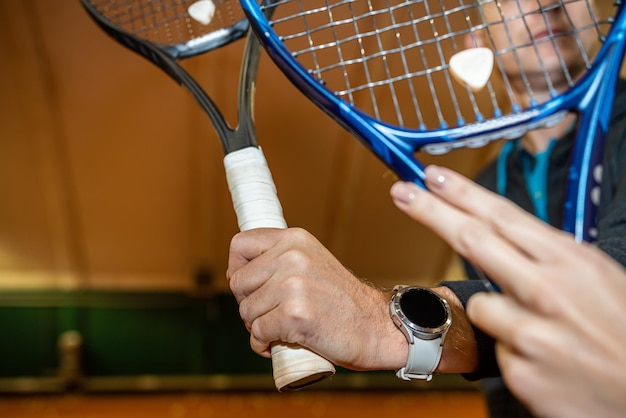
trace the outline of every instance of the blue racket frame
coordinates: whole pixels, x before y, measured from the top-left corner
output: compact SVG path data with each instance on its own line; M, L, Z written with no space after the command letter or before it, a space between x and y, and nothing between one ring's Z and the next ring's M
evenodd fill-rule
M250 25L271 58L293 84L319 107L355 136L403 180L410 181L424 187L424 165L416 159L414 154L430 144L449 143L453 149L456 143L474 139L486 139L513 138L533 128L545 125L545 120L550 117L557 119L569 111L579 112L578 135L576 139L569 170L563 229L573 234L578 241L593 241L593 229L596 223L596 211L590 195L593 189L598 186L597 181L590 171L602 162L604 140L606 136L614 97L614 91L624 54L626 30L626 16L623 12L624 4L618 5L614 22L590 69L569 91L543 104L498 118L470 123L447 129L425 130L413 130L384 123L363 112L328 89L293 57L263 14L261 5L255 0L239 0L250 21Z

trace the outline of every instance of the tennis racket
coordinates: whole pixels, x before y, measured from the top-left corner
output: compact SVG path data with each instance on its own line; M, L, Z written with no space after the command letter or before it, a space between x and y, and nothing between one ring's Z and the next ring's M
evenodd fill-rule
M607 16L595 16L593 0L474 0L239 0L263 46L280 69L306 96L353 134L402 179L423 185L424 167L416 157L417 152L441 154L460 147L480 147L493 140L519 138L532 129L551 126L562 121L568 111L578 113L578 134L572 156L563 228L574 234L577 240L593 241L596 218L594 204L597 200L598 172L618 75L624 52L625 20L622 1L613 2ZM553 57L559 60L567 85L553 85L554 73L544 69L543 74L521 74L523 94L530 100L521 103L518 91L505 71L508 59L523 69L522 54L530 54L544 66L542 55L538 51L547 45L554 47ZM583 74L575 77L566 64L568 57L561 54L560 44L568 40L579 48L575 52L584 63ZM516 22L525 24L529 36L521 43L514 43L510 28ZM475 52L472 58L464 57L468 73L463 76L453 64L454 58L465 51ZM482 83L471 68L487 63L491 65L491 72ZM571 11L575 6L587 13L583 27L576 27ZM467 39L475 39L481 33L487 44L481 48L466 47ZM558 12L565 16L559 27L551 27L549 14ZM599 46L591 54L587 49L586 42L590 35ZM544 21L544 32L535 37L536 26L538 17ZM538 82L549 89L548 96L534 90ZM496 18L487 19L486 8L495 9ZM505 16L504 7L515 8L512 16ZM509 39L502 48L502 37Z
M257 144L253 119L253 98L261 48L254 36L248 36L244 50L239 83L238 104L238 125L232 129L219 109L203 89L180 64L181 60L194 57L230 43L243 37L248 31L249 25L238 3L230 0L207 1L179 0L81 0L82 5L102 30L118 42L146 58L159 67L177 82L189 90L210 119L221 141L225 153L224 162L228 184L236 213L240 231L263 227L274 228L287 228L273 180L264 156ZM299 389L334 374L335 370L331 363L314 353L296 345L279 343L272 346L272 361L275 384L279 391L291 391Z
M592 0L239 0L263 46L280 69L310 100L346 128L401 178L423 186L424 166L415 156L419 152L442 154L460 147L480 147L494 140L519 138L532 129L553 126L563 121L569 112L577 113L577 135L571 157L564 209L563 229L573 234L576 240L594 241L596 234L596 207L599 201L602 159L615 88L624 54L626 19L621 0L604 6L611 9L600 17ZM559 78L544 60L546 47L553 48L550 56L558 61ZM584 66L576 74L567 66L571 57L573 53ZM522 41L515 38L514 25L521 22L527 35ZM534 60L541 71L525 74L525 60ZM480 270L475 268L489 289L499 290ZM511 62L520 70L515 80L509 77ZM555 13L561 14L558 25L551 22ZM591 49L589 39L597 46ZM570 42L564 49L562 42Z

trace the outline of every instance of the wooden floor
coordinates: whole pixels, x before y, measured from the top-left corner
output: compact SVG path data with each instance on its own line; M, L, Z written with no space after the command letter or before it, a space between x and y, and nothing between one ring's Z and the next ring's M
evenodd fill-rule
M286 418L290 417L303 418L345 417L374 418L413 416L440 418L486 418L486 411L483 399L479 392L471 391L405 391L399 392L385 391L381 392L359 391L339 392L315 391L286 394L262 391L258 392L236 392L114 395L108 394L73 394L46 396L0 396L0 417L13 418L204 418L218 417L223 418L249 417L258 418Z

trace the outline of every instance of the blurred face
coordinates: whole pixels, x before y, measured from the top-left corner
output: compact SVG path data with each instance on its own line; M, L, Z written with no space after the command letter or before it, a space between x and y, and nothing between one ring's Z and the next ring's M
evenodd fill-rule
M575 0L567 3L562 0L483 0L482 6L489 28L483 32L479 43L502 52L515 46L517 53L502 53L501 58L507 74L510 78L518 76L523 72L530 78L535 74L543 76L542 64L552 77L563 77L562 65L559 56L575 77L585 69L581 46L589 54L597 43L598 35L592 24L594 19L592 13L597 14L593 0ZM550 40L550 34L556 35L555 41ZM577 27L580 32L576 33Z

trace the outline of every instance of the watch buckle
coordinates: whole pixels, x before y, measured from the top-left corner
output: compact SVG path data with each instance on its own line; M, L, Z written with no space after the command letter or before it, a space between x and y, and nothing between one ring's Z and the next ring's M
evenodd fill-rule
M417 380L423 380L427 382L429 382L432 380L433 376L432 374L417 374L405 373L406 368L405 367L400 369L396 372L396 376L401 379L406 381Z

